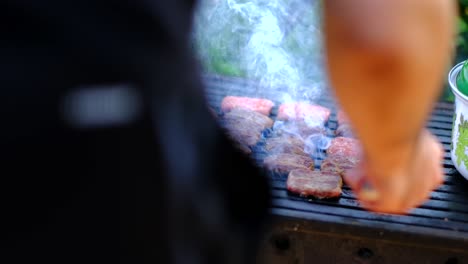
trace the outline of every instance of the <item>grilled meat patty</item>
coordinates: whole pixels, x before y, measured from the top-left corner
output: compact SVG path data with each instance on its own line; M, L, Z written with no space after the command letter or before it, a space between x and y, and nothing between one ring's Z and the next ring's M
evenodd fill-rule
M296 102L292 103L284 103L279 106L277 120L305 120L309 123L315 123L319 125L323 124L328 121L329 117L331 113L330 109L319 105L311 104L303 102Z
M260 139L264 129L271 128L273 124L273 120L266 116L254 111L241 108L236 108L231 111L225 114L222 122L222 126L224 127L229 137L239 144L239 148L245 153L249 154L251 151L249 147L255 146Z
M323 160L321 164L321 171L324 172L337 173L335 174L343 175L344 172L355 167L359 161L360 160L356 157L344 156L336 155L334 156L330 156Z
M224 114L224 121L227 123L246 123L251 124L257 126L262 130L272 127L274 123L272 119L266 116L255 111L242 108L235 108L229 112Z
M309 136L317 133L324 134L326 133L326 130L322 123L320 124L309 124L300 119L296 121L276 121L273 127L274 128L273 133L276 135L291 135L299 137L305 139Z
M286 174L295 169L312 169L314 166L314 161L310 157L302 155L288 154L282 153L284 154L278 154L269 156L264 159L264 165L268 170L284 174Z
M269 138L265 141L265 149L268 153L273 154L281 154L281 153L301 155L308 155L304 151L305 146L304 141L300 138L295 136L285 135Z
M234 96L227 96L222 100L221 104L221 108L223 112L228 112L236 108L242 108L260 113L266 116L269 116L274 105L274 103L270 100L259 98L242 97Z
M359 141L353 138L341 137L337 137L332 140L330 146L327 150L328 155L326 159L322 161L321 167L321 171L334 173L342 175L347 170L351 169L355 167L359 161L361 153L361 147Z
M317 171L313 171L305 169L297 169L291 171L288 176L287 183L286 182L288 191L298 194L302 196L312 196L320 199L324 198L328 198L339 197L341 194L342 180L341 176L335 173L329 172Z
M328 156L339 156L354 157L356 158L360 156L361 151L361 147L359 142L357 139L345 137L337 137L332 140L329 147L327 151Z

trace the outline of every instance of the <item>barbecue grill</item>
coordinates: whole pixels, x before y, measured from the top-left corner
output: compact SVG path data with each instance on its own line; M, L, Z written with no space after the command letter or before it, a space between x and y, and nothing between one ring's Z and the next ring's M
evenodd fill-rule
M273 202L271 213L274 217L274 222L263 243L259 255L259 262L264 263L440 263L468 263L468 182L456 171L450 158L450 147L453 116L453 103L439 102L427 124L428 129L437 136L442 143L445 151L443 165L446 177L443 185L432 193L427 202L407 215L389 215L375 214L362 209L348 186L344 185L341 198L336 200L313 200L289 194L286 189L286 176L270 174ZM222 98L228 95L247 96L259 96L256 83L248 80L208 75L204 77L208 104L218 112ZM331 97L325 94L316 102L333 110L327 126L330 137L336 127L336 107ZM273 92L262 90L261 97L276 101ZM318 167L322 158L318 157L317 163ZM276 113L277 106L273 111L273 117ZM261 159L263 155L259 154L256 158Z

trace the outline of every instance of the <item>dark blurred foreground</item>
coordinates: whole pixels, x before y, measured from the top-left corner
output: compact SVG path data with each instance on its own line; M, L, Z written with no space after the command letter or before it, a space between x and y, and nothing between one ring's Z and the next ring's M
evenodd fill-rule
M0 42L0 82L3 90L0 98L2 171L0 194L2 212L1 257L9 262L44 261L51 263L91 262L154 263L246 263L253 260L257 237L264 221L269 200L266 182L248 161L233 149L219 130L205 106L198 74L187 48L193 1L24 1L18 0L0 2L0 19L2 38Z

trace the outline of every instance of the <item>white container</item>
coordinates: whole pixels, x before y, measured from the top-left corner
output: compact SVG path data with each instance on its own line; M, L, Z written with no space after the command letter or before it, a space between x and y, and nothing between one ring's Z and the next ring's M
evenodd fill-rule
M455 110L453 124L452 128L451 147L451 158L455 166L460 173L468 180L468 97L460 92L458 89L456 80L459 72L461 71L464 62L459 63L449 72L448 79L452 91L455 96Z

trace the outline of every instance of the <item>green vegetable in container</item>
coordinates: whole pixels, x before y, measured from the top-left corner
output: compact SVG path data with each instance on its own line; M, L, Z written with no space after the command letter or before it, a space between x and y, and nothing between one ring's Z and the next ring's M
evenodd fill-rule
M468 96L468 60L463 64L462 68L457 77L456 84L457 82L457 87L460 92L465 95Z

